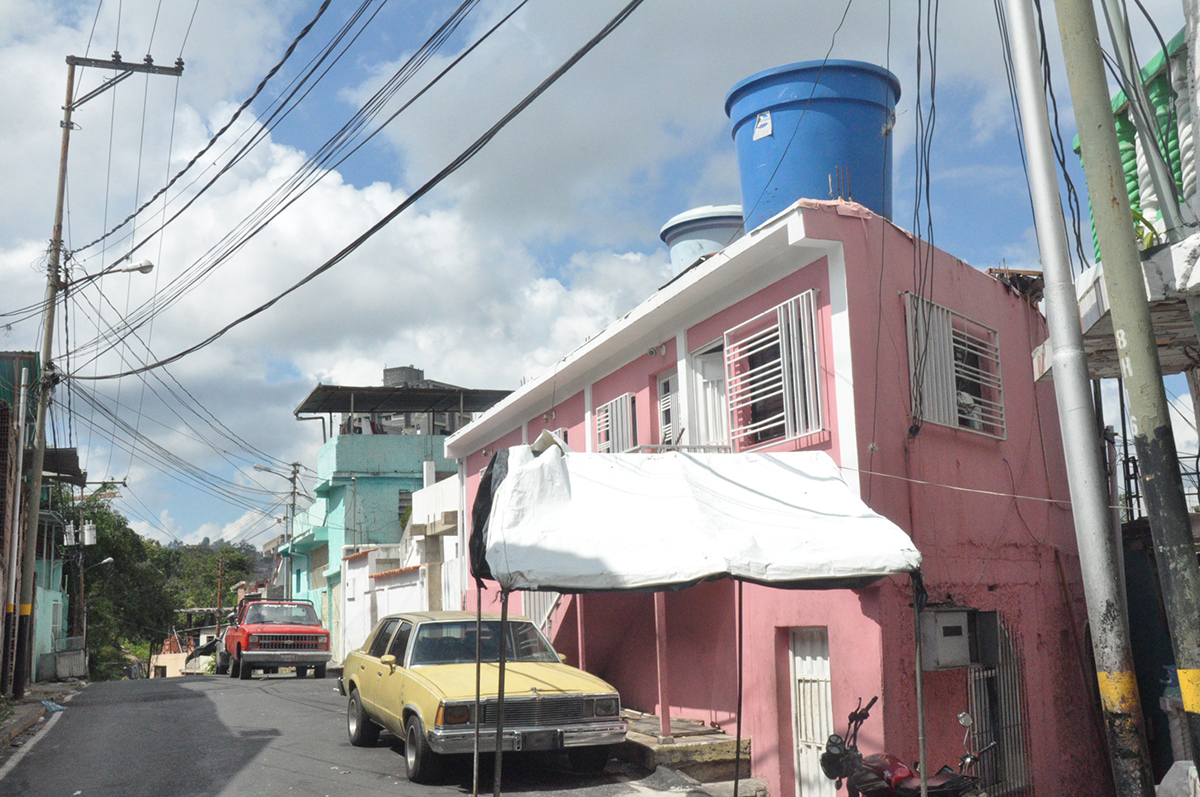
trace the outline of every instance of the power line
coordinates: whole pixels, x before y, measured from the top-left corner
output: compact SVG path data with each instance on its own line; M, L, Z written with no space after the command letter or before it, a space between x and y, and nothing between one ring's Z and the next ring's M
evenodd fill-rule
M199 343L168 357L140 368L101 376L70 376L71 379L91 380L112 379L140 373L170 364L206 347L235 327L267 310L279 301L338 264L398 216L444 180L468 162L494 139L497 134L573 67L580 60L621 25L645 0L632 0L594 36L496 123L449 164L365 232L338 253L287 289L222 328Z

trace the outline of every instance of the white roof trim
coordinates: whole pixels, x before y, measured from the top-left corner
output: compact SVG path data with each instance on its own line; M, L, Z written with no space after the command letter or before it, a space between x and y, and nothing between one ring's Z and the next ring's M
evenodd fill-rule
M605 375L646 353L647 349L675 337L681 325L689 327L768 286L800 268L841 247L841 242L806 238L803 223L803 208L814 203L803 200L683 274L532 380L486 412L482 416L447 439L445 449L447 458L463 458L515 429L530 418L549 411L553 405L580 392L599 375Z

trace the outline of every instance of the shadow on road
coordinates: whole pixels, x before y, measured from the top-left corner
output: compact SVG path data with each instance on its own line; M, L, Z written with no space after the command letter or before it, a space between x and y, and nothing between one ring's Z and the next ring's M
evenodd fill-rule
M146 797L216 795L280 732L269 728L238 732L224 727L205 690L187 687L173 679L94 683L72 700L53 731L26 756L0 784L0 793L45 797L78 794L97 796Z

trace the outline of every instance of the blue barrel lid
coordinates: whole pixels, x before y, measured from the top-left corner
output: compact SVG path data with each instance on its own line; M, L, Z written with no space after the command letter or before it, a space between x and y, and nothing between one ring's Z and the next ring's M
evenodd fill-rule
M827 75L832 80L837 73L856 72L869 72L886 81L894 91L893 103L900 98L901 90L899 79L890 71L880 66L866 62L842 59L829 59L798 62L775 67L759 72L740 81L731 88L725 100L725 113L730 117L733 104L744 95L766 83L793 72L806 72L816 70L822 74L822 84ZM813 99L832 97L880 102L879 96L854 96L851 86L842 85L835 89L822 85L820 90L812 94ZM809 99L807 93L803 96L782 94L772 105ZM782 79L774 82L785 85L788 81ZM759 106L754 113L765 109Z

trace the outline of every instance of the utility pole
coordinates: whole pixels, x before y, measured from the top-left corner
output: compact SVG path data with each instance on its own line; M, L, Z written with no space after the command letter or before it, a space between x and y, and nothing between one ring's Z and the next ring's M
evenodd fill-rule
M0 643L0 694L9 694L14 673L17 632L17 616L16 607L19 566L20 536L19 532L21 499L19 495L14 495L9 538L7 542L6 559L8 570L5 586L5 612L2 643ZM21 380L18 417L18 456L16 464L16 478L13 483L18 491L23 480L22 470L25 450L29 385L29 368L23 367L21 371Z
M293 552L291 547L294 535L294 524L296 515L297 485L298 473L301 466L299 462L294 462L290 464L291 472L288 478L291 487L289 517L286 532L286 538L290 560L289 561L289 570L285 594L288 600L293 599L292 586L292 566L290 562L294 560Z
M1071 266L1038 51L1035 47L1038 37L1031 0L1006 0L1012 55L1039 247L1044 271L1044 289L1053 359L1054 382L1089 621L1092 632L1092 651L1100 687L1109 755L1117 794L1121 797L1153 797L1154 787L1133 663L1127 616L1123 610L1123 583L1118 579L1117 552L1109 503L1109 492L1094 402L1089 388L1088 369Z
M220 636L222 613L222 593L223 561L221 555L223 549L217 549L217 577L216 610L216 636Z
M1200 762L1200 568L1197 563L1146 292L1139 251L1136 246L1132 214L1121 165L1092 0L1057 0L1055 6L1080 141L1092 211L1104 268L1121 373L1128 393L1133 435L1141 473L1163 599L1171 635L1192 748L1192 760ZM1100 685L1104 701L1119 701L1133 689L1122 681L1133 674Z
M34 593L34 573L40 509L42 473L46 444L46 420L50 395L57 378L52 367L52 344L58 290L65 285L60 274L63 245L62 233L67 164L70 133L73 127L72 114L75 109L137 72L179 77L183 70L183 60L177 60L174 67L156 67L148 54L143 63L129 63L121 61L119 52L114 52L112 61L72 56L67 56L68 74L62 126L60 158L53 229L50 245L44 313L44 326L40 365L43 375L36 389L37 397L34 444L30 467L26 505L26 535L21 565L21 583L13 693L16 698L22 696L28 678L32 646L32 608ZM76 66L113 70L119 73L78 99L73 99Z

